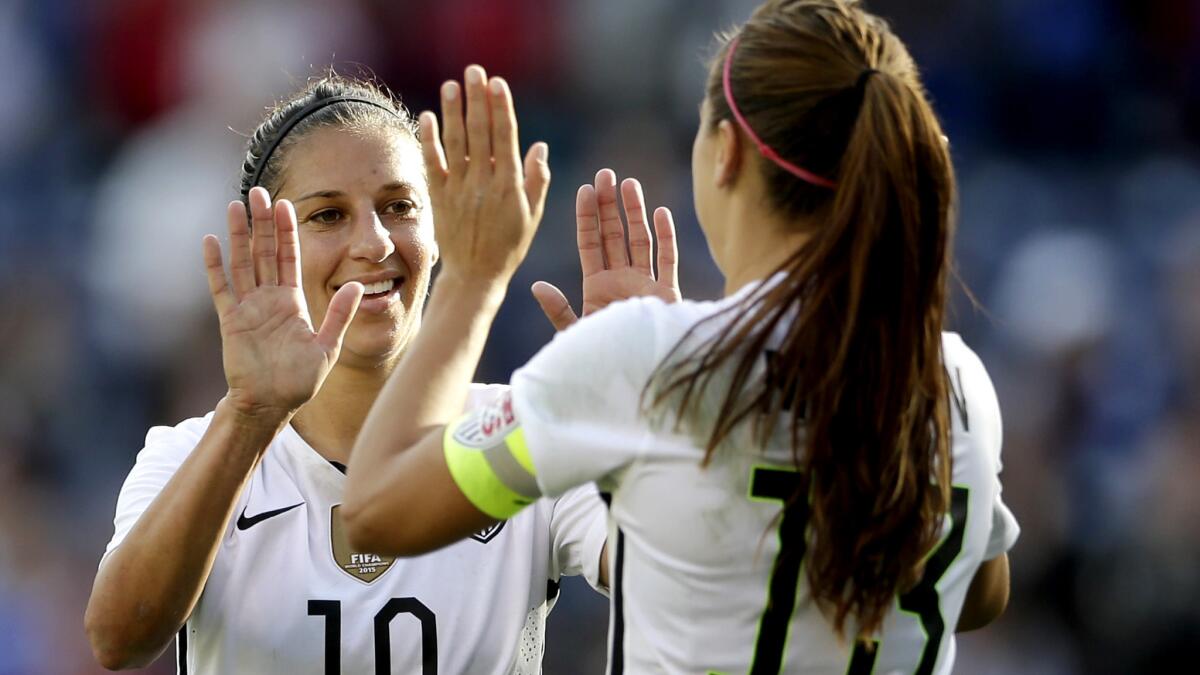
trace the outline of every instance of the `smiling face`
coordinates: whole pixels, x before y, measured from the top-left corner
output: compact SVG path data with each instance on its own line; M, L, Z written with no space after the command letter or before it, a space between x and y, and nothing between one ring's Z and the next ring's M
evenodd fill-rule
M344 339L339 365L370 367L393 364L418 328L437 252L420 147L409 134L392 128L351 129L327 127L313 130L289 148L281 182L273 198L291 200L296 208L301 256L302 286L314 327L321 326L333 294L343 285L354 280L364 284L366 293Z

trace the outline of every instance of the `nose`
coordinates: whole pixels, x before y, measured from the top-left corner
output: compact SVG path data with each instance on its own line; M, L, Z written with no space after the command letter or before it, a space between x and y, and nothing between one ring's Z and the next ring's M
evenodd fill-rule
M350 253L352 257L374 263L382 262L395 251L395 246L386 227L384 227L377 213L373 210L366 210L363 215L356 219Z

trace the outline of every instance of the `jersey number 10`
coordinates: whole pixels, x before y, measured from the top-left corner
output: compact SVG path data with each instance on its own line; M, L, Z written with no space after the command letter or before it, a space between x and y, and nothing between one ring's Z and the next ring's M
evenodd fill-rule
M422 675L437 675L437 644L435 616L431 610L417 599L412 597L390 599L374 617L375 662L377 675L391 674L390 623L398 614L411 614L420 621L422 639ZM308 600L308 612L309 616L325 616L325 675L341 675L341 602L336 600Z
M761 617L751 675L777 674L782 670L785 645L795 603L802 562L806 548L806 531L809 514L807 502L798 502L785 510L779 525L780 550L770 579L768 604ZM951 531L927 559L924 574L915 587L899 596L899 609L917 616L927 637L915 674L924 675L932 673L945 629L936 585L961 550L966 521L969 491L966 487L954 486L951 497ZM749 495L753 500L788 502L803 487L803 476L795 470L755 466L751 476ZM878 645L873 650L858 642L846 671L847 675L867 675L873 671Z

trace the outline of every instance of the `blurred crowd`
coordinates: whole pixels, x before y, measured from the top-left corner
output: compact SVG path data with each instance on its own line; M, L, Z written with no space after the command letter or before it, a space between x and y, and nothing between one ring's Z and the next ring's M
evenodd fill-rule
M0 675L96 673L82 630L83 606L110 531L116 495L149 426L205 413L224 392L219 339L201 265L200 235L224 230L224 205L233 197L246 135L273 101L328 68L385 82L415 111L432 105L438 84L474 61L511 80L525 143L548 140L554 181L545 223L490 341L479 379L504 382L553 332L524 288L537 279L551 280L579 299L572 212L574 189L603 166L642 179L650 205L672 206L679 224L684 296L715 297L722 286L691 213L689 152L712 34L749 16L754 0L346 0L6 0L0 3L0 56L8 83L0 100L0 512ZM1003 494L1024 528L1012 558L1011 607L995 625L961 638L958 673L1000 674L1160 673L1200 642L1200 285L1200 3L1196 0L875 0L867 6L890 19L917 59L952 143L960 184L959 277L952 325L979 351L997 386L1005 422ZM547 673L601 673L608 605L579 584L569 584L549 623ZM146 672L174 673L171 654Z

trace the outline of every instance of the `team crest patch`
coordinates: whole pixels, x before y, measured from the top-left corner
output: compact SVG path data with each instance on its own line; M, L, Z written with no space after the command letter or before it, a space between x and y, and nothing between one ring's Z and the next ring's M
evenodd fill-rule
M511 392L507 391L492 403L481 408L462 420L454 431L454 437L457 442L469 448L483 449L502 442L505 437L518 426L513 407Z
M337 566L349 575L358 580L368 584L374 581L391 567L395 560L393 557L355 551L350 546L339 513L340 504L332 507L331 512L331 549L333 557Z
M501 521L470 535L472 539L481 543L485 544L489 542L497 536L503 528L506 521Z

